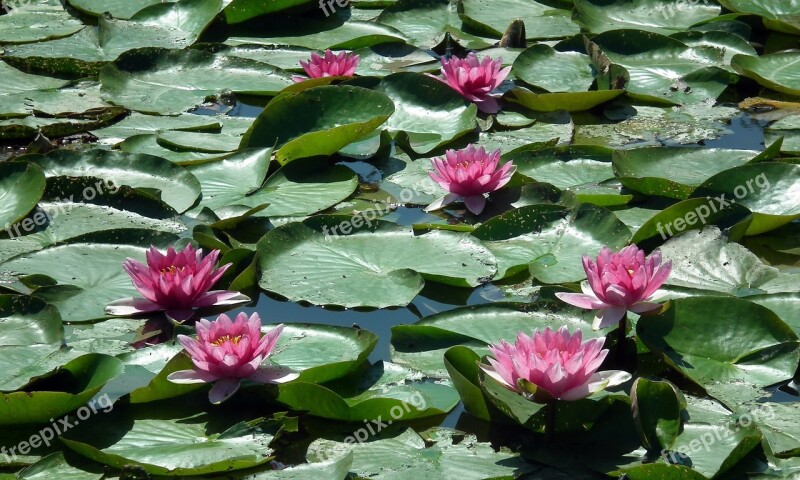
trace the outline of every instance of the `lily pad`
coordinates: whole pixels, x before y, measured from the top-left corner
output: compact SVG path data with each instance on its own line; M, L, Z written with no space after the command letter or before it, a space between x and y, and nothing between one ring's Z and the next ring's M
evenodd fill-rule
M493 255L477 240L464 235L443 231L434 231L417 236L408 228L396 226L383 221L373 221L368 225L348 217L325 216L277 227L259 242L258 251L261 274L260 287L294 300L302 300L316 304L333 304L348 307L364 306L375 307L405 305L411 301L425 284L423 278L458 286L476 286L490 278L496 272ZM388 250L395 252L390 256L383 253Z
M245 425L237 425L224 432L209 433L207 422L201 415L181 419L147 418L135 418L114 412L71 430L61 439L68 448L95 461L117 468L134 465L151 474L175 476L227 472L256 466L272 460L272 451L268 446L274 436ZM125 429L121 431L120 425L126 425Z
M197 50L178 51L144 49L126 53L112 64L107 65L100 74L105 100L139 112L163 114L179 114L202 103L207 97L219 94L223 91L246 94L271 96L293 83L289 75L264 63L242 58L219 55Z
M583 255L593 255L605 245L615 250L627 245L631 235L630 230L607 209L584 203L574 210L558 205L533 205L523 207L493 218L474 230L471 235L482 240L498 260L498 278L514 275L528 268L538 280L546 283L558 283L578 281L586 277L580 261Z
M753 221L747 231L748 235L760 234L782 226L800 217L800 204L794 200L800 195L800 165L772 162L762 162L728 169L715 175L708 179L691 194L696 197L710 197L725 198L725 201L742 205L754 212Z
M200 184L194 176L177 165L154 156L130 154L98 150L93 150L79 154L65 151L55 151L45 156L26 157L28 161L32 161L41 167L47 177L67 176L72 177L95 177L103 180L102 187L109 187L114 190L121 185L127 185L155 195L179 212L185 211L195 203L200 193Z
M792 95L800 95L800 53L791 51L759 56L739 55L734 56L731 63L734 69L742 75L757 81L760 85L774 90Z
M579 33L579 27L571 21L571 12L567 9L560 9L554 8L550 5L536 1L510 0L489 1L485 0L465 0L462 4L464 9L460 16L464 24L487 36L500 38L511 23L518 18L524 19L528 39L544 39L565 38Z
M432 437L429 444L413 430L409 429L398 434L386 435L365 443L349 442L351 446L326 439L317 440L309 446L308 459L313 460L319 458L329 458L352 448L355 454L351 471L364 478L379 477L386 480L397 480L406 479L411 476L435 480L445 480L455 478L466 480L482 480L490 478L507 478L521 473L533 471L535 467L513 454L505 452L496 452L489 444L478 442L474 435L463 437L454 431L443 429L428 433Z
M462 96L440 81L421 74L409 73L396 73L383 78L377 89L390 98L395 106L395 111L389 119L387 125L389 132L398 133L398 140L409 145L414 152L424 154L475 129L477 125L476 120L477 107L466 102Z
M726 89L728 85L737 81L737 76L719 67L724 63L724 50L710 47L691 47L676 39L654 33L637 30L613 30L596 36L592 40L612 62L625 68L630 76L630 81L626 86L628 94L640 99L665 103L682 104L700 103L715 99Z
M46 183L44 174L40 168L34 164L18 162L2 162L0 166L0 223L6 230L12 227L14 223L20 220L35 207L44 192Z
M749 14L753 14L762 17L765 25L769 29L785 33L796 34L800 33L800 5L794 0L719 0L719 3L731 11Z
M277 146L276 158L282 165L295 159L320 155L330 155L374 130L386 121L394 111L394 106L389 98L382 94L359 87L345 86L322 86L296 93L285 93L274 99L262 112L242 139L241 148L263 148Z
M401 366L383 362L374 365L364 373L357 388L339 388L335 385L322 386L300 381L291 382L279 386L277 400L295 410L306 411L313 415L329 419L356 422L364 420L385 419L393 423L439 415L449 412L459 401L458 395L454 389L445 385L423 382L420 374Z
M718 16L721 10L719 6L705 1L692 2L677 0L635 0L628 2L621 2L614 0L575 0L575 20L588 31L592 33L601 33L611 30L631 28L663 34L668 34L686 30L691 26L705 22Z
M40 288L36 294L41 297L46 295L49 302L56 305L65 321L86 321L107 318L103 307L112 301L138 295L131 282L130 278L122 269L122 262L129 257L144 260L146 248L137 246L93 243L76 243L52 247L17 257L0 265L0 271L9 272L18 275L45 275L56 281L58 285ZM53 269L52 265L60 265L59 269Z
M653 316L642 316L637 324L637 335L650 349L665 354L670 365L701 386L711 383L743 382L759 386L767 386L791 378L800 359L800 343L793 331L772 312L766 308L741 299L718 297L696 297L673 300L666 312Z
M513 71L517 78L529 84L551 92L586 92L594 82L594 69L588 55L577 52L560 52L545 44L537 44L523 51L514 62Z

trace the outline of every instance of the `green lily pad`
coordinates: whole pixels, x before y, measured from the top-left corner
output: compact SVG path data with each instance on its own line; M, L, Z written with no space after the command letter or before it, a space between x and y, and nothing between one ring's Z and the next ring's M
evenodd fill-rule
M40 7L36 5L31 8L23 8L10 14L0 16L0 44L20 44L32 42L37 42L69 36L84 28L84 24L78 19L67 13L61 6L55 7Z
M586 92L594 82L594 70L588 55L573 51L560 52L545 44L537 44L523 51L514 62L513 71L517 78L533 86L541 88L549 92Z
M498 260L498 278L514 275L528 268L538 280L546 283L561 283L578 281L586 277L581 262L582 255L595 255L604 245L616 251L629 243L631 234L629 229L607 209L584 203L574 210L558 205L534 205L522 207L491 219L474 230L471 235L483 241Z
M113 61L126 51L147 47L162 48L183 48L192 45L216 16L222 6L222 0L190 0L181 2L157 3L139 12L129 20L119 20L100 16L97 29L88 27L69 37L38 43L17 46L7 51L6 55L12 60L34 68L42 68L54 73L95 73L107 62Z
M528 39L544 39L565 38L579 33L579 27L571 21L571 12L567 9L558 9L546 4L535 1L511 0L490 1L486 0L465 0L462 4L464 9L460 16L464 24L485 35L500 38L513 21L520 18L524 20Z
M29 74L12 67L0 59L0 95L8 95L39 90L54 89L65 86L70 82L47 76ZM5 101L4 97L0 96L0 108L4 109L0 113L1 118L6 112L7 108L2 106Z
M614 174L611 163L612 150L602 147L584 146L568 146L526 151L504 156L504 160L513 161L517 168L517 172L539 182L545 182L553 185L561 189L567 189L589 183L598 183L614 178Z
M104 308L110 302L123 298L138 296L129 277L122 269L122 262L129 257L144 260L146 248L127 245L122 245L91 243L76 243L51 247L17 257L0 265L0 271L9 272L18 275L45 275L58 282L58 285L39 288L37 296L47 296L47 300L57 306L65 321L86 321L107 318ZM53 265L60 265L59 269L53 269Z
M226 2L225 15L228 24L240 23L259 16L274 13L296 7L312 2L309 0L282 0L269 2L265 2L258 0L233 0Z
M564 110L570 112L585 111L621 96L625 91L620 89L616 90L607 90L576 92L536 93L523 88L517 87L505 94L504 99L538 112L552 112Z
M421 289L424 283L423 278L458 286L476 286L490 278L496 272L493 255L477 240L454 232L434 231L416 237L411 230L381 221L371 221L366 226L362 217L325 216L281 226L271 231L259 242L258 251L261 274L259 285L265 289L294 300L302 300L316 304L333 304L348 307L364 306L377 307L407 305ZM384 254L387 249L395 253L390 256Z
M237 31L238 35L229 37L224 43L229 46L248 45L281 46L295 46L318 50L333 49L355 50L385 43L403 42L407 39L399 30L378 23L354 20L345 22L332 14L324 20L316 20L309 18L296 18L281 16L271 20L267 17L259 22L252 30Z
M87 404L100 390L105 384L122 373L124 364L112 356L97 354L84 354L80 352L60 350L58 345L36 345L21 347L10 346L0 348L4 355L2 365L4 374L0 381L3 390L13 390L15 385L21 387L26 385L26 391L9 393L0 393L0 425L21 425L43 423L78 409L81 419L85 415L90 416L101 411L109 411L104 401L94 400ZM48 390L47 377L58 377L62 386L59 390ZM43 383L37 384L35 380L44 378Z
M312 383L323 383L338 379L354 371L366 361L378 342L378 337L370 331L357 328L310 324L287 324L279 340L276 351L269 357L274 363L294 369L300 373L299 382ZM272 327L263 327L264 331Z
M723 171L749 163L760 153L755 151L708 148L679 148L651 147L651 148L619 150L614 152L614 170L617 176L626 187L647 195L662 196L681 200L689 197L696 188L709 178Z
M775 31L793 34L800 34L800 7L796 0L719 0L719 3L729 10L742 13L758 15L762 18L766 27Z
M18 162L2 162L0 166L0 223L7 231L14 226L15 222L20 220L35 207L44 192L46 183L44 174L40 168L34 164Z
M182 418L148 418L144 415L139 418L114 412L72 429L61 439L68 448L95 461L117 468L134 465L151 474L177 476L227 472L256 466L272 460L272 451L268 445L274 439L272 435L244 424L235 425L227 431L209 434L209 426L204 415Z
M794 200L800 195L800 165L769 162L762 162L728 169L715 175L708 179L691 194L696 197L711 197L724 198L728 202L742 205L754 213L753 221L747 231L748 235L764 233L786 224L800 217L800 204Z
M586 30L592 33L601 33L611 30L631 28L663 34L668 34L685 30L694 25L708 21L718 16L721 10L719 6L705 1L692 2L677 0L635 0L628 2L621 2L614 0L575 0L575 14L574 19Z
M359 87L345 86L322 86L296 93L284 93L274 99L262 112L242 139L241 148L263 148L277 146L276 158L282 165L299 158L321 155L331 155L347 145L371 132L386 121L394 111L394 106L389 98L382 94Z
M47 304L41 300L32 297L17 295L0 295L0 325L3 329L0 333L0 346L26 346L36 344L51 344L60 343L63 334L61 317L55 307Z
M392 422L405 421L448 413L459 401L457 391L445 385L416 381L423 379L420 374L404 367L384 362L374 365L364 373L357 388L344 388L331 385L323 386L297 381L279 385L277 401L286 405L293 410L306 411L315 416L336 420L356 422L364 420L385 419Z
M743 382L759 386L771 385L792 377L800 357L800 350L798 338L791 329L772 312L766 308L741 299L720 297L695 297L673 300L666 311L658 315L641 317L637 324L637 335L650 349L664 354L671 366L701 386L711 383Z
M45 480L57 475L59 479L70 480L99 480L103 477L103 473L95 472L91 473L72 466L72 465L65 460L63 453L59 452L48 455L19 473L19 478L29 480Z
M734 296L741 293L756 293L752 291L778 276L777 269L766 265L753 253L744 247L725 238L717 227L706 227L705 229L688 231L671 239L660 248L663 258L672 261L672 269L665 285L705 291L717 292Z
M216 118L203 115L186 114L170 117L164 116L139 114L134 112L115 124L90 132L98 139L98 143L106 145L117 145L130 137L138 135L153 134L160 132L173 130L180 131L221 131L222 125Z
M289 75L264 63L242 58L219 55L197 50L176 51L144 49L126 53L115 62L106 66L100 74L105 100L139 112L165 114L179 114L203 102L206 97L219 94L223 91L245 94L271 96L293 83Z
M200 193L200 184L194 176L177 165L154 156L130 154L98 150L87 151L79 154L61 150L57 150L45 156L26 157L41 167L47 177L67 176L72 177L93 177L105 180L101 187L109 186L109 182L113 183L112 189L124 185L152 193L179 212L185 211L195 203Z
M466 102L462 96L440 81L421 74L409 73L396 73L383 78L377 89L391 99L395 106L395 111L389 119L387 125L389 132L398 133L398 140L403 143L407 143L414 152L424 154L475 129L477 125L476 120L477 107Z
M742 75L757 81L760 85L774 90L792 95L800 95L800 53L791 51L759 56L737 55L733 57L731 64L736 71Z
M428 442L413 430L409 429L398 434L385 435L364 443L347 442L343 444L333 440L321 439L317 440L309 446L307 459L328 458L339 455L351 447L355 454L351 471L363 478L381 478L387 480L396 480L407 479L411 476L435 480L443 480L457 478L464 480L483 480L491 478L511 478L515 475L533 471L535 466L524 461L516 455L503 451L497 452L487 443L478 442L474 435L461 436L454 431L442 429L427 433L430 438Z
M83 12L96 16L100 16L107 11L113 17L119 19L129 19L137 13L145 8L159 3L159 0L68 0L70 5Z
M437 45L449 34L462 45L467 48L485 48L491 45L491 41L462 31L462 20L457 13L446 0L399 0L389 7L383 10L377 18L377 23L393 28L405 35L409 44L422 49L428 49Z
M726 89L728 85L737 81L739 77L719 67L724 63L724 50L708 47L691 47L678 40L654 33L637 30L613 30L596 36L592 40L612 62L625 68L630 76L630 82L626 85L627 93L635 98L663 103L682 104L700 103L715 99Z

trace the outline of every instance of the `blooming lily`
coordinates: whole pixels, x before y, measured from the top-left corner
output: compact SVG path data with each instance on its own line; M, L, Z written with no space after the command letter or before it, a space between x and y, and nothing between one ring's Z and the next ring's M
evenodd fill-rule
M429 212L440 209L457 200L462 200L470 211L475 214L481 214L487 201L483 194L497 190L507 184L516 169L511 161L498 168L500 157L500 149L488 155L483 147L477 148L470 144L464 149L456 151L451 149L446 151L444 158L437 157L432 159L434 170L429 173L430 177L449 193L445 196L429 205L425 210Z
M233 322L227 315L221 314L215 321L199 320L195 326L198 338L194 339L184 335L178 335L178 340L190 355L195 369L172 372L167 378L170 382L182 384L203 383L214 383L208 395L211 403L218 404L226 400L238 390L242 379L246 379L260 383L284 383L298 378L298 373L286 367L260 365L272 353L284 328L283 324L277 326L261 337L261 319L256 312L249 317L244 313L240 313Z
M152 246L146 255L147 265L129 257L123 264L123 268L130 276L135 287L144 298L127 298L115 301L105 307L106 314L120 316L129 316L159 311L164 311L171 320L181 323L191 318L196 308L239 304L248 302L250 298L235 291L209 290L232 264L228 264L216 269L219 250L214 250L204 257L202 250L189 245L184 250L177 252L170 246L165 255Z
M547 403L556 400L572 401L581 399L608 387L618 385L630 379L631 375L623 371L597 371L608 354L608 350L602 349L605 337L583 341L580 329L572 335L565 325L556 332L546 328L543 332L536 330L531 337L520 332L514 345L510 344L504 340L489 347L494 358L488 358L490 365L481 364L482 370L490 377L509 389L520 393L530 400L540 403Z
M307 61L300 61L301 65L308 76L308 78L300 76L292 76L294 82L301 82L313 78L318 78L336 76L353 76L358 64L360 60L360 56L355 54L349 54L345 52L341 52L337 55L333 54L331 50L327 49L322 57L316 53L311 53L311 58Z
M443 57L441 61L442 65L441 70L444 82L468 100L476 104L479 110L486 113L495 113L500 109L497 100L489 94L503 82L511 70L510 66L502 69L502 59L494 60L490 57L486 57L480 62L475 53L469 53L465 59L460 59L456 57L452 57L448 60Z
M657 251L646 257L644 252L635 245L629 245L616 254L606 247L602 248L594 263L588 256L583 256L583 266L589 281L582 284L582 294L574 293L556 293L557 297L565 302L580 308L598 310L592 328L596 330L616 324L622 320L628 310L637 313L642 313L654 310L662 305L656 302L665 294L657 291L666 280L671 270L671 260L663 263L661 253Z

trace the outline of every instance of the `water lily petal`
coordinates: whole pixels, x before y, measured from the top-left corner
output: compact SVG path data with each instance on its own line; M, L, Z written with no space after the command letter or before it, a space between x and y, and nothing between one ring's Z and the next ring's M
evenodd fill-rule
M627 309L623 306L613 306L608 308L603 309L598 312L593 322L592 328L596 331L619 323L620 321L626 313Z
M282 366L262 366L254 373L248 377L248 379L255 382L268 384L273 383L286 383L295 380L299 377L300 373L290 368Z
M459 196L454 194L450 193L433 202L423 210L426 212L430 212L441 209L459 199Z
M164 310L159 305L149 300L142 298L125 298L111 302L105 306L105 314L117 316L131 316L144 314Z
M226 400L238 390L240 386L240 379L236 378L223 378L216 381L213 385L209 392L209 399L212 404L219 404Z
M209 383L219 380L218 378L206 372L194 370L181 370L169 374L167 378L170 382L178 384L186 384Z

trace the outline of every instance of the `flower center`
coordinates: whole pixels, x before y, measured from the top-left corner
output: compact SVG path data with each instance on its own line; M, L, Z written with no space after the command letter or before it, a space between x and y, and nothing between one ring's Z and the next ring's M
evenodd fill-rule
M234 346L238 345L239 341L243 338L243 335L240 335L232 337L229 335L225 335L220 337L216 340L210 343L212 345L218 347L222 346L224 343L229 342L233 343Z
M169 274L174 275L179 271L183 272L185 268L186 267L177 267L173 265L166 268L161 269L160 271L161 275L165 275Z

